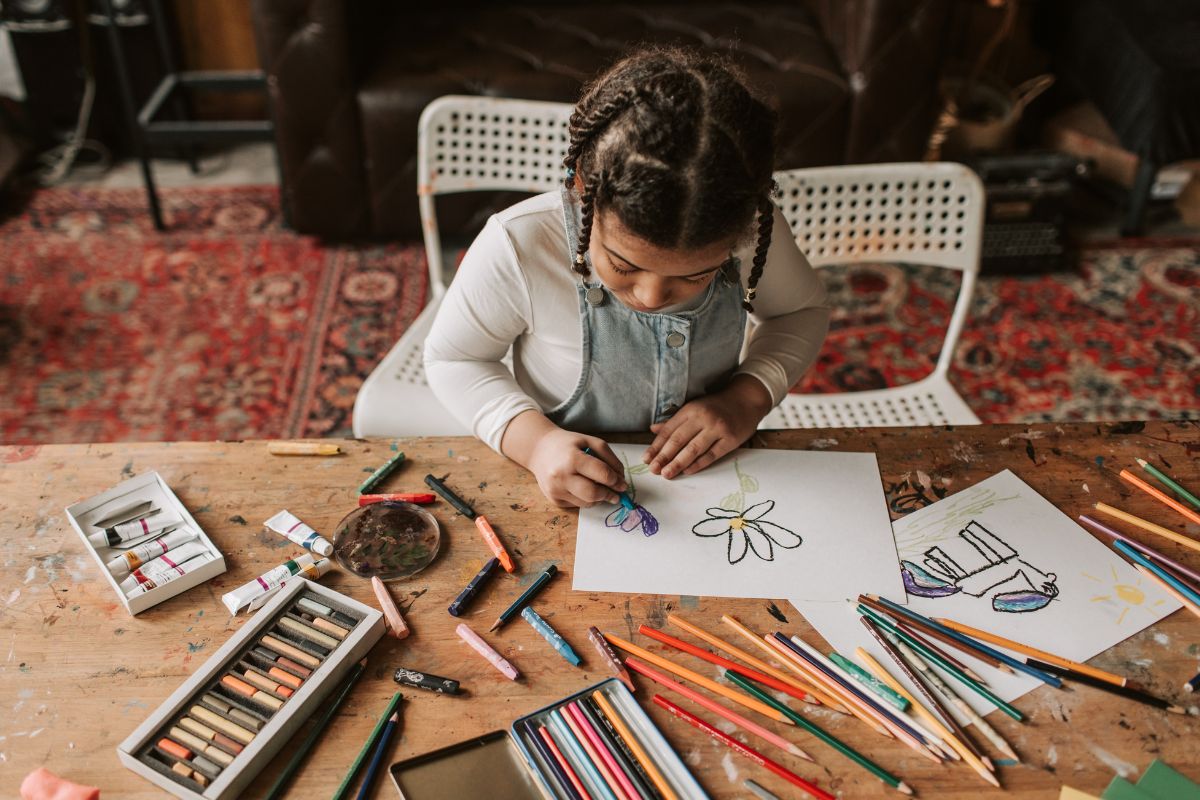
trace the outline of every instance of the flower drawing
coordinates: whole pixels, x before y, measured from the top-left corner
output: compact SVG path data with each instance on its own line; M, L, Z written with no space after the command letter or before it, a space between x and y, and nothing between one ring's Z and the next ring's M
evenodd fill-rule
M727 556L730 564L736 564L743 560L748 552L753 552L760 560L773 561L776 546L786 549L794 549L802 544L802 537L794 532L763 518L775 507L775 501L768 500L753 505L743 511L714 506L706 510L707 518L693 526L692 531L697 536L709 538L727 537Z
M620 527L623 531L630 532L640 527L645 536L653 536L659 531L659 525L658 520L642 506L635 503L633 509L620 505L606 517L605 522L606 527Z

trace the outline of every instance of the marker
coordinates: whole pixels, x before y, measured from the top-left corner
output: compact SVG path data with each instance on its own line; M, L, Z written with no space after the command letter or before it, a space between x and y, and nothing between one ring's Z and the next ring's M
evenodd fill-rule
M468 626L464 623L460 623L456 628L457 635L465 641L469 646L486 659L489 663L510 680L516 681L520 675L519 671L509 662L505 659Z
M527 622L566 660L574 666L578 666L582 663L580 658L566 641L531 607L525 607L521 613L522 618Z
M386 621L388 630L393 637L399 639L404 639L410 634L410 630L401 613L383 582L378 576L372 576L371 584Z
M515 565L490 523L484 516L479 514L441 480L431 474L426 474L425 479L426 484L450 503L460 514L474 521L486 543L508 573L514 573Z
M557 572L556 564L551 564L534 581L498 618L488 632L493 632L511 620L553 577Z
M404 460L405 456L403 452L399 452L373 472L358 488L358 494L368 494L374 488L392 474Z
M394 674L394 681L402 685L423 689L437 693L455 695L460 695L460 685L459 681L442 677L428 673L399 667Z
M499 563L499 559L493 556L459 594L448 608L448 613L456 617L460 615L473 600Z
M393 493L389 494L360 494L358 498L358 506L363 506L380 502L405 502L420 505L427 505L436 502L436 495L429 493Z

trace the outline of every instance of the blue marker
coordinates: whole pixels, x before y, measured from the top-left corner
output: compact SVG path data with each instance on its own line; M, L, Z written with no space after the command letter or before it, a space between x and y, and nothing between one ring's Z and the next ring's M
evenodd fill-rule
M528 605L523 610L521 615L562 657L576 667L581 664L581 660L568 643L542 618Z

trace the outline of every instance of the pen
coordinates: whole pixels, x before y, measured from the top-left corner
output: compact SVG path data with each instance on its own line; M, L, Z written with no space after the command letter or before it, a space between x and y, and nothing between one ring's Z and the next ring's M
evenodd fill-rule
M504 625L520 612L525 605L550 581L557 572L556 564L550 564L542 574L537 577L534 581L498 618L488 632L494 631Z

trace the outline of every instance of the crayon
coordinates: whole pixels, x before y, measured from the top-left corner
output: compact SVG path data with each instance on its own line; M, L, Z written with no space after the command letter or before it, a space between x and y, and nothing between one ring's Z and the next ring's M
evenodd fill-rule
M491 575L499 562L498 558L492 557L459 594L448 608L448 613L454 616L460 616L475 597Z
M403 668L397 668L394 674L394 681L402 685L420 688L437 693L456 695L460 694L460 685L459 681L434 675L429 673Z
M482 656L496 669L509 679L514 681L518 679L520 675L519 671L488 644L465 623L460 623L456 628L456 633L473 649Z
M531 607L526 606L520 614L534 629L541 636L566 660L574 666L579 666L582 661L567 642Z
M394 472L404 460L405 456L403 452L397 452L394 456L374 471L358 488L358 494L369 494L378 485Z
M274 441L268 443L268 454L282 456L326 456L337 455L341 453L340 447L335 444L312 442Z
M405 502L418 505L427 505L436 502L436 495L429 493L392 493L388 494L360 494L358 498L358 506L363 506L381 502Z
M589 626L588 631L588 637L608 668L632 693L636 693L636 686L624 664L596 626Z

